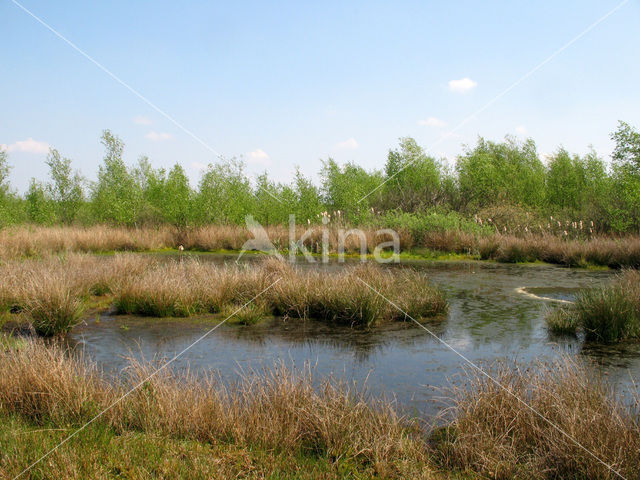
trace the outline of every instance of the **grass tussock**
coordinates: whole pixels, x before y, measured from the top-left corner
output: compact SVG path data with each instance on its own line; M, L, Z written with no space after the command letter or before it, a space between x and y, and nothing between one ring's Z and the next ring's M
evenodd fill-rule
M230 444L248 449L261 448L352 462L385 476L419 475L425 464L427 452L414 424L397 413L391 403L371 401L342 382L327 380L314 390L311 370L292 370L281 365L263 372L249 372L234 385L227 385L215 376L196 377L186 371L179 374L166 369L149 379L155 367L149 364L132 363L121 381L109 383L104 380L95 366L79 358L71 357L59 348L47 348L37 342L29 342L17 350L0 351L0 413L25 418L38 424L78 426L109 406L133 386L144 380L143 385L101 416L98 421L121 436L133 432L212 444Z
M588 289L580 293L574 304L551 313L547 320L550 329L554 331L564 324L569 330L572 326L574 331L581 327L587 340L607 343L624 340L640 338L640 272L633 270L627 270L620 275L616 281L609 285L600 288Z
M250 265L220 265L192 258L160 259L132 254L96 257L91 255L70 254L59 257L8 261L0 265L0 304L4 311L20 311L40 335L50 336L66 332L78 322L92 296L109 294L118 312L157 317L186 317L199 314L221 313L226 317L250 301L230 319L230 323L253 324L266 316L279 315L300 318L311 318L353 325L370 325L378 321L403 319L404 315L366 285L380 292L416 319L435 317L446 313L448 305L441 291L431 285L423 274L410 270L389 271L372 264L346 268L335 272L298 269L273 259Z
M549 311L545 318L546 325L549 331L557 335L574 335L578 332L579 324L577 319L570 307L560 307L553 310Z
M604 479L620 478L588 452L611 466L626 478L636 478L640 468L640 427L634 413L614 399L604 384L580 366L566 358L553 364L539 364L525 370L518 370L504 364L494 367L491 374L505 389L480 374L469 372L469 384L452 391L454 421L433 435L438 460L443 467L478 473L484 478L507 479L538 479L559 478ZM584 449L558 430L580 442ZM532 409L517 400L514 395L526 402Z
M0 306L4 311L21 312L37 333L44 336L51 336L67 332L80 321L86 309L88 298L92 295L103 295L115 292L128 275L135 275L148 268L149 260L131 255L121 254L106 258L102 258L77 254L71 254L59 257L48 257L41 260L35 259L6 261L0 265Z
M416 318L437 316L446 313L448 306L441 291L430 285L427 278L418 272L409 270L393 273L371 264L348 268L338 272L323 272L297 269L276 260L270 260L256 266L220 266L194 260L159 264L123 285L116 295L116 307L120 312L157 316L186 316L198 313L229 311L235 307L250 301L262 292L258 305L241 315L255 316L255 308L260 316L270 314L301 318L313 318L351 325L370 325L378 321L400 319L405 316L371 288L381 293Z

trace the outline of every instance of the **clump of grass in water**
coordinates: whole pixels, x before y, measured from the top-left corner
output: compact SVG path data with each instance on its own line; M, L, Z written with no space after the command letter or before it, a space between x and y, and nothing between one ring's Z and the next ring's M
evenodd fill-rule
M584 332L587 340L607 343L623 340L640 338L640 271L628 270L610 285L604 287L585 290L578 295L574 304L551 313L547 318L547 325L551 331L563 333L576 331L579 326Z
M574 314L580 322L588 340L608 342L637 338L640 336L640 312L638 298L632 297L639 294L637 286L635 292L627 290L623 285L618 284L610 287L585 291L579 297L575 305L575 310Z
M269 309L263 302L253 302L243 306L239 304L235 305L231 304L227 305L223 308L221 313L223 319L228 319L226 323L244 325L252 325L257 323L272 314Z
M36 332L40 335L48 337L68 332L72 328L79 322L85 310L85 304L83 299L72 286L68 283L67 279L57 275L53 275L48 277L33 279L28 288L27 299L25 305L25 311L28 319Z
M546 315L545 319L547 327L551 332L557 335L575 335L578 329L579 323L571 307L561 307L554 310L552 310Z
M428 283L428 279L420 273L408 270L395 274L371 264L364 265L338 272L301 271L273 259L256 266L222 267L192 260L187 262L172 262L152 268L142 275L132 279L116 293L116 306L119 312L158 316L184 316L197 313L227 311L234 306L246 303L279 279L278 283L262 293L261 300L267 313L300 318L314 318L351 325L370 325L380 320L402 319L404 315L387 302L377 291L403 308L414 317L430 317L447 313L447 304L442 293Z

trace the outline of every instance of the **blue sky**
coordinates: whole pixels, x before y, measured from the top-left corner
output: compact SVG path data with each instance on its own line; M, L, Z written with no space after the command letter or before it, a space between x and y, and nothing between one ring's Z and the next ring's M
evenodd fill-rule
M640 127L640 0L629 0L625 5L452 135L441 137L621 2L615 1L524 2L325 2L313 4L298 2L79 2L20 0L20 3L225 157L244 156L251 173L267 170L276 179L288 181L297 164L305 174L316 176L321 159L331 156L340 162L354 161L370 169L383 167L387 152L403 136L412 136L426 148L437 142L430 153L453 160L463 144L473 144L478 135L498 140L508 134L536 139L540 153L550 153L560 145L581 154L591 145L604 156L612 151L609 136L619 118ZM22 192L31 177L46 178L46 146L55 147L89 178L94 178L102 156L99 134L108 127L126 142L125 160L132 164L145 153L158 168L181 162L195 183L203 165L216 161L215 155L88 61L9 0L0 0L0 28L4 35L0 48L0 141L9 151L13 185Z

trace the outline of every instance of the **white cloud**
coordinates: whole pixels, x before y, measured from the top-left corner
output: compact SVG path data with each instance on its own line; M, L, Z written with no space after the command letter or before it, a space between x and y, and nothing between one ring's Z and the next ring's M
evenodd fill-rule
M138 116L133 117L133 121L135 124L142 125L150 125L152 124L152 120L148 117L140 115L136 115Z
M427 119L419 120L418 123L419 125L424 126L439 128L446 126L446 122L442 120L435 117L428 117Z
M259 148L246 154L249 162L250 163L255 164L270 165L271 161L269 155L261 149Z
M519 134L523 135L527 133L527 130L525 126L520 125L520 126L515 127L515 132Z
M149 133L145 135L145 139L146 138L152 141L164 141L173 139L173 137L171 134L167 133L158 132L154 131L150 131Z
M9 145L5 144L0 144L0 150L5 150L8 152L22 152L36 154L41 154L48 153L49 149L49 145L45 142L33 140L30 136L27 140L19 141Z
M473 89L477 86L477 82L474 81L467 77L461 79L448 81L449 90L455 93L467 93Z
M341 150L352 150L356 149L360 146L359 145L355 138L352 137L344 141L340 142L335 145L335 148Z

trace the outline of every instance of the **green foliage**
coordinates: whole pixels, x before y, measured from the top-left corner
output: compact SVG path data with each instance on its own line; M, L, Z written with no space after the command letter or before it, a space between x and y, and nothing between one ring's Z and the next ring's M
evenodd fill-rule
M118 224L132 224L136 221L142 195L141 191L133 173L126 166L122 157L124 146L122 140L112 134L109 130L105 130L102 135L101 142L105 148L104 162L99 169L97 182L92 187L92 201L95 218L99 221Z
M619 231L640 230L640 133L629 125L621 121L617 131L612 134L611 138L617 143L612 155L613 161L613 184L615 195L613 199L611 211L612 218L611 223L613 229Z
M242 224L245 220L245 216L254 212L255 198L249 180L244 172L244 162L235 159L212 165L211 163L200 181L196 204L197 214L200 222L205 223L234 224Z
M8 163L8 156L6 151L0 149L0 227L25 221L26 219L24 204L18 196L11 191L10 185L8 179L11 167Z
M484 233L488 222L493 232L526 235L533 231L562 234L575 223L580 225L579 234L586 236L599 232L627 232L640 230L640 132L622 121L611 137L616 143L611 168L593 150L581 156L559 148L545 167L539 158L533 140L519 142L508 136L500 143L479 138L477 144L458 157L454 168L429 156L413 138L401 138L398 147L389 151L384 171L367 170L353 163L340 164L330 158L322 162L319 187L297 170L292 183L278 183L264 173L251 182L240 159L225 160L209 165L194 190L184 170L178 163L169 170L154 168L147 157L141 157L135 169L128 167L123 160L124 142L106 129L100 138L106 152L96 181L90 185L88 200L84 195L85 180L57 150L52 149L46 161L50 171L49 183L33 181L25 195L20 196L11 191L8 179L10 169L5 151L0 151L0 226L25 221L44 224L61 223L107 223L128 225L168 223L180 227L197 224L244 224L246 215L251 215L263 225L286 224L293 213L298 224L319 223L325 210L342 223L392 226L418 232L454 230L470 233Z
M324 206L321 197L320 190L308 179L302 175L298 169L294 180L295 188L295 215L299 222L303 222L307 219L313 222L317 214L324 210Z
M9 191L9 185L8 178L11 168L8 163L8 156L6 151L0 149L0 200L4 199L7 195Z
M55 203L58 214L61 221L68 224L73 222L84 199L83 184L84 180L77 171L74 173L71 167L71 160L67 158L62 158L56 149L50 149L46 164L49 166L52 182L48 187L52 198Z
M477 146L458 158L456 168L459 178L460 194L469 209L482 207L495 202L518 204L534 207L541 205L544 199L544 167L537 155L535 143L530 139L521 144L511 137L507 137L505 142L499 143L489 141L479 138Z
M45 187L39 182L32 178L26 196L28 218L30 222L41 224L50 225L55 223L57 219L56 212L57 205L50 197Z
M339 166L332 158L322 162L323 166L320 173L322 181L322 192L328 211L342 210L347 218L355 222L364 220L370 217L370 207L374 205L381 192L380 186L384 180L383 174L377 171L369 172L354 163L348 163L343 166Z
M616 166L627 169L636 175L640 175L640 133L628 124L620 121L617 129L610 137L614 140L616 144L612 157Z
M422 238L425 234L433 232L443 232L456 231L474 234L488 234L492 233L492 229L487 226L482 226L475 222L454 211L440 212L435 210L425 211L417 213L411 213L395 210L385 213L379 220L384 227L398 230L405 230L411 233L414 238Z
M566 150L561 149L550 159L546 173L546 191L547 207L549 211L557 213L562 212L568 217L573 217L586 220L597 219L602 223L609 222L607 211L609 203L607 199L611 186L604 163L593 150L583 157L569 154Z
M387 162L385 168L385 173L388 180L384 185L385 193L385 204L396 207L406 211L414 211L442 203L443 198L441 172L441 168L437 161L431 157L427 156L423 150L414 139L409 137L400 139L400 149L389 151Z

